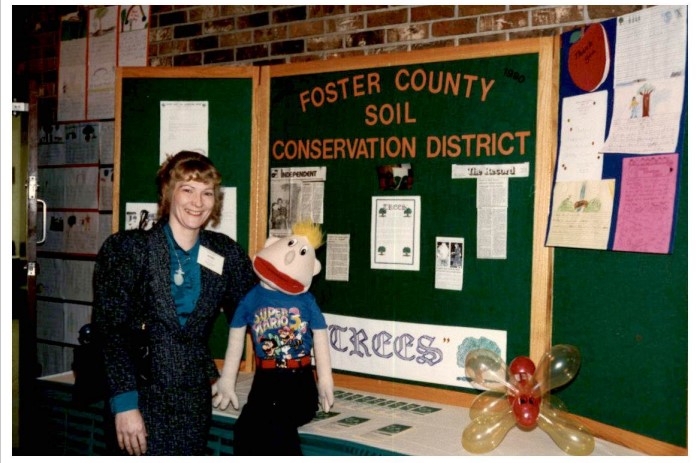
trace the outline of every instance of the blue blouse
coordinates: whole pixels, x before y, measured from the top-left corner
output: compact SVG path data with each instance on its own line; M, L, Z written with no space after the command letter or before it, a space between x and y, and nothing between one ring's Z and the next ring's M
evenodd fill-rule
M199 240L197 240L194 246L188 251L184 251L175 241L169 224L167 223L164 228L165 233L171 246L169 248L171 264L170 273L170 282L172 294L181 326L184 326L188 318L195 308L201 290L200 277L200 266L197 262L200 246ZM183 282L180 286L175 283L175 276L179 269L179 265L183 271Z

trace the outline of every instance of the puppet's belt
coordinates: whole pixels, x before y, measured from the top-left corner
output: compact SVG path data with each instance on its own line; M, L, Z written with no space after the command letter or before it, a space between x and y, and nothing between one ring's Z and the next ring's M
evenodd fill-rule
M280 362L275 359L261 359L256 356L256 367L260 369L291 369L302 368L311 365L311 356L305 356L298 359L288 359Z

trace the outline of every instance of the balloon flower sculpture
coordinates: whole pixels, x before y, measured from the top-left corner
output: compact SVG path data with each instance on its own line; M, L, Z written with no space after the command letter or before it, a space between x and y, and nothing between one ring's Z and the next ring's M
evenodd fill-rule
M570 345L556 345L542 356L536 367L530 358L522 356L514 358L508 367L498 354L486 349L477 349L468 353L465 363L466 375L472 384L485 391L476 397L470 409L471 422L462 433L462 446L469 452L479 454L489 452L498 446L512 427L516 425L525 430L533 429L537 424L566 453L572 455L590 455L594 449L594 439L586 427L570 416L561 400L550 395L550 391L571 381L579 370L580 356L578 349Z

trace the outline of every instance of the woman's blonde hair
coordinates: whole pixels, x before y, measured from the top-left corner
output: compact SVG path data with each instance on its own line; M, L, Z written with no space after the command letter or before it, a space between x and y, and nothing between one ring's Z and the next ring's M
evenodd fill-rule
M158 218L169 217L172 198L176 183L182 181L195 181L213 185L215 202L208 221L215 227L220 223L223 198L223 193L220 187L221 183L221 175L212 162L202 154L190 151L181 151L175 155L168 157L158 170L156 178L158 189Z

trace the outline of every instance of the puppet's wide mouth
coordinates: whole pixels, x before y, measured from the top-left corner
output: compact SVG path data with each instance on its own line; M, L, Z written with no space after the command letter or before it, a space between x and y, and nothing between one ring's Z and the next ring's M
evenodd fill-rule
M292 294L298 294L304 292L304 287L301 283L280 271L272 264L268 261L262 258L257 256L254 260L253 264L254 268L260 277L265 280L272 283L284 292Z

